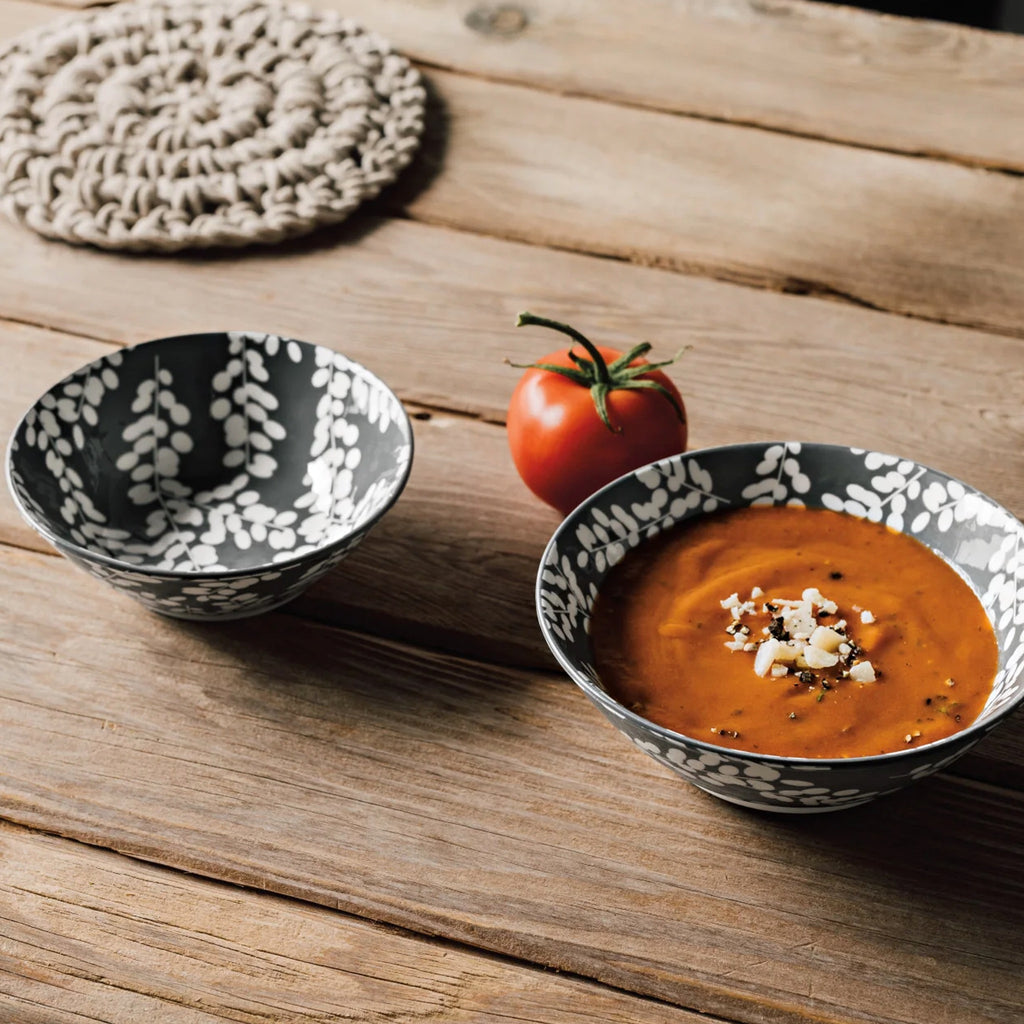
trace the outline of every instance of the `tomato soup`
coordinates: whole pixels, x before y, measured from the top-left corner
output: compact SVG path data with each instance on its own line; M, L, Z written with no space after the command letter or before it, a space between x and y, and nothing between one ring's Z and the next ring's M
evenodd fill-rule
M842 513L793 507L756 507L727 512L684 523L633 550L605 579L595 604L591 629L598 675L615 699L652 721L689 736L736 749L798 757L855 757L907 749L953 734L977 719L993 686L999 656L993 630L976 595L951 567L913 538Z

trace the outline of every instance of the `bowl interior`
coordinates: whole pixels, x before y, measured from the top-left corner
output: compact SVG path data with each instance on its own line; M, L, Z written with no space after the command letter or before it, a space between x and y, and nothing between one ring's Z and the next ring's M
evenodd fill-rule
M890 526L921 541L956 569L979 597L997 634L1000 664L993 690L977 723L957 735L986 728L1024 699L1024 526L1004 508L966 484L908 459L860 449L795 442L765 442L702 450L666 459L616 480L583 503L558 528L543 557L537 580L537 607L542 631L556 658L573 679L606 708L613 704L596 673L589 629L591 609L605 575L633 547L678 522L722 510L753 505L792 504L842 511ZM637 717L616 705L616 717ZM703 741L692 741L710 749L719 749Z
M411 461L411 432L408 419L395 395L373 374L332 350L273 335L231 332L166 338L110 354L86 366L51 388L25 415L12 440L9 456L10 487L23 512L50 541L99 559L157 571L183 573L240 570L291 560L340 542L369 523L394 500L404 484Z

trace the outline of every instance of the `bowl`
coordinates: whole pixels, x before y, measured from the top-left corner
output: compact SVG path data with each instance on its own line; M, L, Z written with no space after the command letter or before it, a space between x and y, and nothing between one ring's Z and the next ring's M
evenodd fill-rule
M773 812L811 813L851 807L896 791L953 763L1024 700L1024 527L1011 513L967 484L906 458L867 450L781 440L697 450L653 463L615 480L583 502L558 527L544 553L537 577L536 602L541 631L559 664L605 716L632 743L700 789L737 805ZM917 538L954 568L978 596L995 630L1000 654L994 688L976 722L952 736L905 750L868 757L830 758L785 757L734 750L661 727L619 703L605 689L595 669L589 622L594 600L608 571L631 549L675 523L746 505L794 504L845 512L881 523Z
M186 619L234 619L266 611L294 598L348 554L400 496L412 465L412 433L408 418L394 393L367 369L331 349L272 334L232 331L168 337L113 352L90 363L53 386L27 411L13 434L7 457L8 485L23 516L45 539L77 565L159 613Z

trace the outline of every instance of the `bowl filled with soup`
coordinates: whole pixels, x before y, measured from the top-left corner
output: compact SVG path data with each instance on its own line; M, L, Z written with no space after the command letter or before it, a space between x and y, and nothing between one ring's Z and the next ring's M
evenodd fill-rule
M856 806L950 765L1024 701L1024 526L1008 510L963 482L901 456L831 445L776 441L711 448L673 456L623 476L587 499L563 521L546 548L538 574L536 600L542 633L560 665L613 724L637 746L696 786L732 803L775 812L810 813Z

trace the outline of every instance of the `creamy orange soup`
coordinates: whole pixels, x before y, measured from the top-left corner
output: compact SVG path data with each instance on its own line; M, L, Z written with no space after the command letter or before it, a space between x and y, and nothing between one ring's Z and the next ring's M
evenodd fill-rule
M786 756L851 757L908 749L955 733L977 719L993 686L998 656L994 632L978 599L955 571L918 541L882 526L826 510L781 507L741 509L685 523L630 552L605 580L594 608L592 629L597 671L611 694L644 717L686 735L728 747Z

